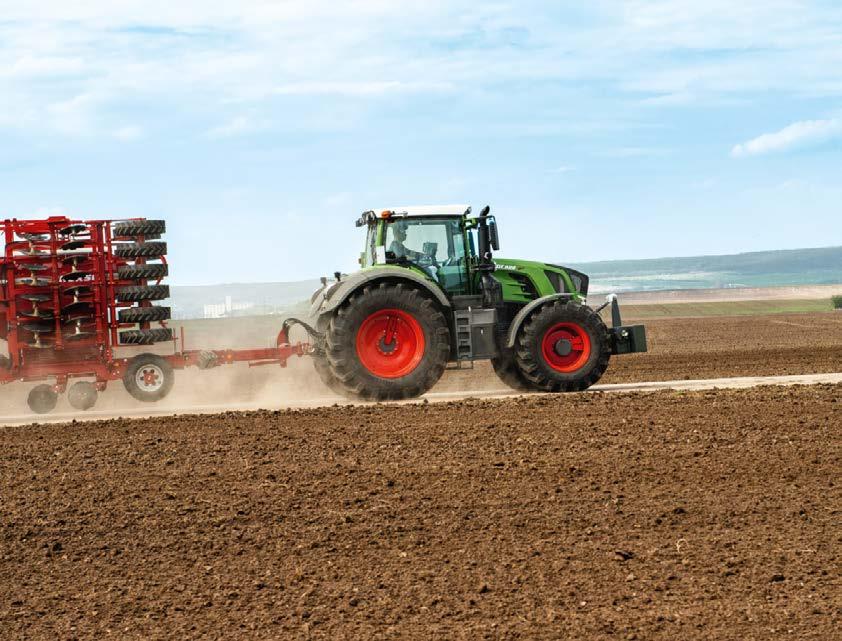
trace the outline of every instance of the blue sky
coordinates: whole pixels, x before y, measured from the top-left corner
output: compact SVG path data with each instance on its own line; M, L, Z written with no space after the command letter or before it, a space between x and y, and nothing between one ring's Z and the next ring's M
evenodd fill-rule
M412 204L451 203L490 204L499 218L504 255L560 262L689 255L842 244L842 4L829 1L772 0L508 2L358 0L354 2L242 0L236 3L85 0L81 1L0 2L0 216L25 218L57 213L84 218L143 216L168 219L173 283L298 280L353 268L362 240L352 221L365 209Z

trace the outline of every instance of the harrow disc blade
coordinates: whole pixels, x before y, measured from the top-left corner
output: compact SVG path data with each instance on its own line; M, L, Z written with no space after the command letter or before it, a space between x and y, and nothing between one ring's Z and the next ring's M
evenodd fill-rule
M51 342L43 342L38 341L26 344L26 347L30 349L52 349L53 345Z
M19 316L26 318L32 319L53 320L55 316L52 311L46 310L35 309L31 311L19 312Z
M18 263L18 269L33 272L41 272L49 270L51 266L41 263Z
M90 310L92 313L93 303L89 301L75 301L68 304L63 307L62 311L66 313L71 313L82 310Z
M47 325L43 325L32 323L27 323L22 325L25 330L31 332L35 334L45 334L54 332L54 328L52 324Z
M32 256L39 257L48 256L49 252L44 251L36 249L32 245L28 245L26 249L13 249L13 253L23 256Z
M31 243L44 243L49 241L49 237L45 235L40 234L18 233L18 237L22 238Z
M64 325L69 325L73 324L78 325L91 324L95 323L95 319L92 316L79 314L74 316L69 317L63 320Z
M63 244L60 248L63 251L72 251L81 248L85 247L87 241L81 240L73 240Z
M62 276L60 280L67 282L78 280L85 278L91 275L91 272L81 271L72 271Z
M92 293L92 290L90 286L81 284L77 284L72 286L65 289L64 292L72 295L77 296L84 295Z
M91 254L87 253L78 253L76 254L66 254L61 256L62 263L66 264L70 263L76 266L80 262L90 258Z
M79 341L95 337L96 334L93 332L74 332L76 333L66 335L64 336L65 340L74 341Z
M45 294L23 294L19 297L30 302L37 303L46 302L52 300L52 296Z
M15 280L16 284L20 286L41 287L49 286L51 283L50 279L31 277L24 278L19 278Z
M65 236L75 235L82 232L87 231L87 226L83 224L73 224L59 230L59 234Z

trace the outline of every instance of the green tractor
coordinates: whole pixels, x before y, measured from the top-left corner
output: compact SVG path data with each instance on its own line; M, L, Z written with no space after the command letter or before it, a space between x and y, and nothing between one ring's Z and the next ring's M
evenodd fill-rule
M490 360L497 375L508 385L518 391L566 392L583 390L595 384L605 372L611 355L647 351L644 326L622 326L616 296L596 310L586 305L589 277L573 269L538 262L495 258L492 253L499 249L497 225L487 206L477 217L463 207L424 207L395 211L365 212L356 223L367 230L365 249L360 258L361 270L347 277L337 273L335 283L322 278L323 287L312 297L311 321L316 369L326 385L342 395L371 400L390 400L418 397L434 387L450 363L458 368L483 359ZM611 303L613 327L607 328L598 312Z

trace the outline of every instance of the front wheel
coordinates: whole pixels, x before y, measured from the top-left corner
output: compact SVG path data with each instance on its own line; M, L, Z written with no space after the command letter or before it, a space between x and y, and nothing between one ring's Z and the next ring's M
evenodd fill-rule
M609 333L600 316L591 308L572 301L557 301L543 306L528 319L520 331L516 342L515 359L519 373L533 389L551 392L581 391L595 384L606 371L611 354Z
M436 303L414 288L401 284L382 283L375 286L368 286L352 296L336 313L329 323L326 338L326 354L331 373L345 394L354 397L373 400L393 400L418 397L430 390L443 375L450 353L450 334L445 316Z

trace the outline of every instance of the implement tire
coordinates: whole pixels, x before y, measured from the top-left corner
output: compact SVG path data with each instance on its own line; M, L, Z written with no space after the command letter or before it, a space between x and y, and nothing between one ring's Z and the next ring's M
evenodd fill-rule
M156 258L167 254L167 242L155 242L134 243L118 244L114 245L113 252L114 256L120 258Z
M128 286L118 287L115 293L116 301L125 302L138 302L148 300L162 300L170 297L170 290L168 285L150 285L148 286Z
M591 308L572 301L557 301L545 305L534 312L526 321L518 334L515 352L515 359L519 373L535 390L550 392L569 392L587 389L598 381L607 369L611 353L609 333L600 316Z
M335 313L331 319L326 332L326 352L330 371L345 395L370 400L394 400L418 397L429 391L442 376L450 355L450 333L446 319L437 303L415 288L406 284L381 283L367 286L352 295Z
M124 265L119 267L117 275L119 280L160 280L168 275L168 265L164 263L151 263L153 264L133 265Z
M130 330L119 332L120 343L124 345L151 345L160 342L167 342L173 340L173 330L170 328L153 328L146 330Z
M133 323L154 322L167 320L171 318L171 307L152 306L150 307L133 307L119 310L118 315L118 319L120 323Z
M116 223L112 227L112 234L116 237L133 237L142 236L146 237L153 236L158 236L166 232L166 224L164 220L135 220Z

